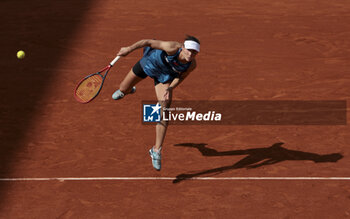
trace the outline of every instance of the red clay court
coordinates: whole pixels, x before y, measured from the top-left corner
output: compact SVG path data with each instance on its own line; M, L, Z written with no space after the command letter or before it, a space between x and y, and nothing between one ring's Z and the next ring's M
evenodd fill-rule
M111 96L125 75L141 56L141 49L118 61L109 74L100 95L90 104L80 104L73 97L74 87L81 78L100 69L111 61L122 46L127 46L141 39L151 38L182 41L186 33L196 35L201 41L201 52L197 57L198 67L174 92L174 100L296 100L348 100L350 93L350 16L350 2L343 0L334 2L309 0L305 1L179 1L175 2L150 0L142 1L89 0L61 1L0 1L1 45L0 124L0 218L199 218L350 218L350 125L179 125L169 126L163 152L162 172L157 172L152 168L148 150L154 143L155 127L141 124L141 101L156 99L152 80L148 78L137 85L137 92L115 102ZM16 58L17 50L25 50L26 56L22 61Z

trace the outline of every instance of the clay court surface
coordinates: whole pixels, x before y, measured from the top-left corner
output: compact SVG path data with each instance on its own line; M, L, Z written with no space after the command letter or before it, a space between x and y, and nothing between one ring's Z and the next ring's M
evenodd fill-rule
M29 1L0 1L1 36L0 131L0 218L116 218L120 217L143 218L192 218L350 218L350 130L349 125L282 125L248 125L244 126L190 125L169 126L164 146L162 172L153 171L147 150L154 144L155 126L141 124L141 101L155 99L153 81L148 78L137 85L137 92L119 101L112 100L111 96L125 75L141 56L141 49L119 60L108 76L101 93L93 102L86 104L77 103L73 96L74 85L84 76L101 69L113 59L120 48L145 38L182 41L185 34L196 35L201 41L201 52L197 57L198 67L174 92L174 100L348 100L350 93L350 29L350 3L344 0L334 1L264 1L260 0L246 1L118 1L114 0L98 1L91 0L59 1L33 0ZM27 52L24 60L16 59L16 52L21 49ZM32 180L36 179L74 177L78 180ZM23 181L9 181L19 178L30 178ZM83 176L97 179L83 180ZM243 177L271 177L253 179ZM307 177L302 179L282 177ZM100 177L115 177L108 180ZM326 177L341 177L332 179Z

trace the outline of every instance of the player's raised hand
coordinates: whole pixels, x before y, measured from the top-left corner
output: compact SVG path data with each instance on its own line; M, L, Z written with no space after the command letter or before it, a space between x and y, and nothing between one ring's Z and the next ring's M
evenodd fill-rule
M132 52L131 48L129 47L122 47L118 53L117 56L126 56L131 52Z

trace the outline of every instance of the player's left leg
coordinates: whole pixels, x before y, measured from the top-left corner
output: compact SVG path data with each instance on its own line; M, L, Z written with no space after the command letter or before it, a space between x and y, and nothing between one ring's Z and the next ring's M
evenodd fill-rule
M149 152L152 159L152 163L153 167L157 170L161 170L161 153L162 145L164 141L167 129L168 123L168 122L163 120L161 117L161 121L157 123L156 128L156 138L155 145L151 148ZM160 103L161 107L161 115L164 113L162 113L164 108L169 108L171 103L172 98L171 95L170 95L168 100L165 100L164 96L166 92L166 89L169 87L170 83L165 84L160 83L155 86L155 89L158 101Z
M169 108L171 104L172 98L170 95L169 98L166 102L164 96L168 87L169 87L170 83L168 83L164 84L160 83L155 86L156 96L157 94L157 99L161 106L161 116L163 113L163 109L165 108ZM156 140L154 148L155 150L159 150L161 148L165 138L165 136L167 129L168 123L167 121L163 121L163 117L160 122L156 124Z

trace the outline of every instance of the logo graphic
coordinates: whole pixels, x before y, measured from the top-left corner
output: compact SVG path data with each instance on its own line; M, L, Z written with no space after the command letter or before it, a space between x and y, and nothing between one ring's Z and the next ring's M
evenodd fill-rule
M141 102L140 109L142 118L139 118L144 125L153 125L161 121L167 122L172 125L347 125L347 104L346 100L323 100L319 101L287 100L244 100L240 101L226 100L173 100L170 105L161 106L161 101L158 105L154 98L153 100L146 100Z
M161 120L161 107L158 102L157 104L143 104L143 122L160 122Z

